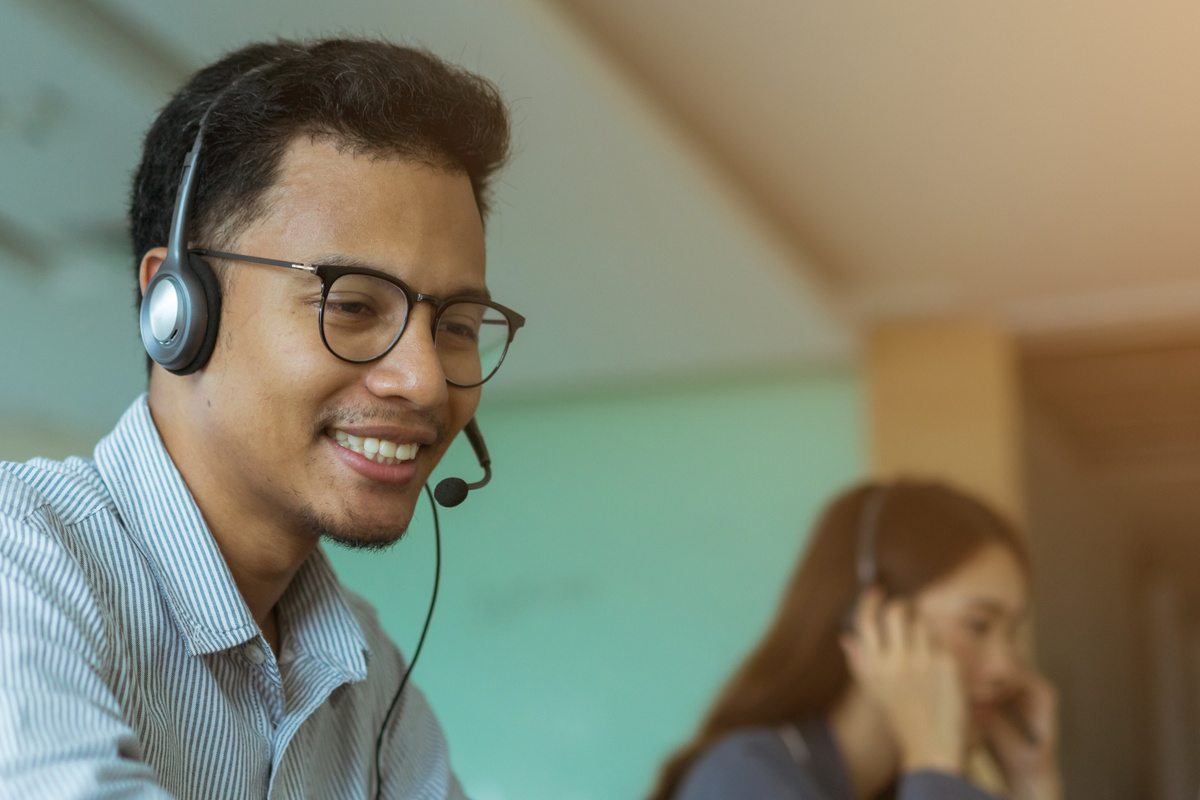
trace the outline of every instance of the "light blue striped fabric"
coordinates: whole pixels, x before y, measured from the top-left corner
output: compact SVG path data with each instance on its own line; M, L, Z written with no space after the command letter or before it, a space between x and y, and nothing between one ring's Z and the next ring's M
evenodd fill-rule
M282 645L278 663L262 637L188 491L163 446L143 394L96 449L95 458L0 464L0 798L195 798L361 798L373 796L375 740L405 664L367 603L342 587L320 548L304 563L278 606ZM450 769L444 736L423 695L410 683L390 724L382 758L386 798L461 798L462 792Z

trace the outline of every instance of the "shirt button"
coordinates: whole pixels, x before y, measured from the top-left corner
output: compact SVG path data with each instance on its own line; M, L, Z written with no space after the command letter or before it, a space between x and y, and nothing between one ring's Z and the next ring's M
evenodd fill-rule
M265 662L266 657L261 647L256 644L252 643L246 647L246 656L251 662L257 666L261 666Z

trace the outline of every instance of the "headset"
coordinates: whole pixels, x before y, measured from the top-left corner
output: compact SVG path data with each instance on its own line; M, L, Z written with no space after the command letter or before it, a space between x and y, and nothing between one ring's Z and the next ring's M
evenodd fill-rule
M212 111L231 90L270 66L270 61L246 71L218 93L201 116L193 145L185 156L171 220L166 256L143 294L139 318L141 339L147 352L153 361L175 375L189 375L204 367L213 352L220 319L221 297L218 281L209 264L200 256L188 252L189 226L199 158L208 119Z
M140 334L145 348L152 360L173 374L184 376L196 372L206 364L214 349L221 311L220 287L214 272L203 257L188 252L188 233L198 164L208 119L212 111L226 94L252 76L272 65L269 61L244 72L217 94L201 116L193 145L185 157L171 220L166 256L143 294L139 317ZM461 504L471 491L485 487L492 478L491 459L477 422L473 417L463 430L485 475L481 480L469 484L461 478L452 477L439 481L435 493L424 487L432 511L435 537L435 573L430 603L416 648L382 722L375 753L376 797L383 791L380 752L389 721L420 655L433 614L440 584L441 560L441 540L437 504L449 508Z
M470 491L482 488L490 482L492 476L490 456L476 420L472 418L463 429L479 464L484 471L484 477L479 481L468 484L462 478L452 477L444 479L438 483L434 493L438 503L447 508L454 507L462 503Z
M891 489L887 484L872 489L863 504L858 524L856 542L856 574L858 582L858 594L860 595L878 581L877 543L882 515L887 497Z
M862 595L879 581L879 570L877 560L877 545L883 512L887 498L891 490L891 485L879 485L869 489L860 509L856 533L855 567L857 586L853 601L843 614L842 629L847 632L854 632L854 623L855 611Z

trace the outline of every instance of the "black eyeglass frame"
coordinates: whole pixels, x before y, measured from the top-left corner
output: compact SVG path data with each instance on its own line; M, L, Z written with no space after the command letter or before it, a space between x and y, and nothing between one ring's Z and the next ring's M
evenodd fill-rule
M476 383L466 384L457 383L447 378L447 384L461 388L473 388L487 382L499 369L517 332L526 322L525 317L513 310L491 300L471 295L458 295L443 299L435 296L417 292L401 280L390 274L369 268L315 264L287 261L193 247L187 252L200 256L267 265L303 271L317 276L322 281L321 300L318 316L318 326L322 341L328 351L337 358L347 363L360 364L371 363L385 357L402 338L414 307L420 302L427 302L433 305L435 310L431 331L435 341L438 323L445 308L456 303L467 302L492 308L504 316L508 325L507 337L502 354L491 372ZM333 283L339 278L350 274L361 274L382 280L395 286L404 294L407 304L405 319L394 339L379 355L368 359L356 360L347 358L335 352L326 339L323 319L328 294Z

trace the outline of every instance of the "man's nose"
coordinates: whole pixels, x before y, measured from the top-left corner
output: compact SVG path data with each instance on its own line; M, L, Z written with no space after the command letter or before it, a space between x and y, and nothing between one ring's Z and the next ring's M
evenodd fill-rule
M401 338L387 355L373 364L367 378L367 388L377 396L404 398L415 408L435 408L445 404L449 395L448 384L434 344L432 328L434 309L423 303L413 307Z

